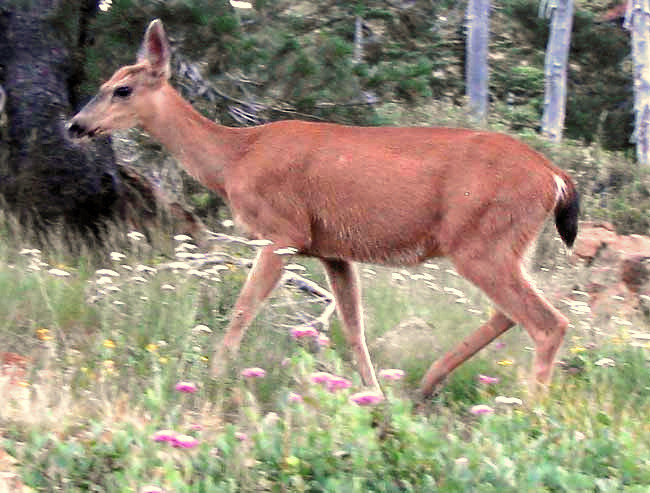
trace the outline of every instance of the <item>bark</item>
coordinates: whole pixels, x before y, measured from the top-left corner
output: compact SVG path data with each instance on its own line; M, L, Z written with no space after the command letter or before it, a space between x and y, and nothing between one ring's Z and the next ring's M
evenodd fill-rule
M552 18L549 38L546 50L545 69L545 90L544 111L542 119L542 134L554 142L561 142L565 120L566 98L567 68L573 18L573 0L555 0L541 2L540 14Z
M473 119L480 123L484 123L487 118L488 96L488 83L489 79L487 57L488 53L490 0L469 0L466 17L468 30L466 48L466 88L470 113Z
M57 221L84 229L94 227L99 219L112 216L121 190L117 169L108 138L83 147L69 142L64 133L66 119L71 113L69 78L77 69L73 61L73 50L79 37L78 31L84 6L81 1L31 0L28 2L14 2L7 8L3 35L0 42L0 60L4 68L4 86L7 97L9 159L3 166L1 172L1 190L8 204L23 218L29 217L41 225ZM65 21L60 17L65 9Z
M633 61L635 129L632 138L636 145L637 160L641 165L650 166L650 0L629 0L624 26L631 31L632 43L632 55Z

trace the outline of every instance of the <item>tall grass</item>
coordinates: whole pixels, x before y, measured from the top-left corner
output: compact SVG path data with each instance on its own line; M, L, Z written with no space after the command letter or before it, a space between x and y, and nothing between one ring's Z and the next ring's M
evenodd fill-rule
M240 354L223 378L211 379L208 370L214 344L221 336L234 300L247 274L237 257L224 256L219 268L187 269L160 253L125 235L109 241L124 257L106 252L69 255L63 244L35 251L7 229L0 246L0 347L7 363L0 378L0 445L15 461L10 470L11 482L39 491L157 491L192 492L225 491L495 491L566 492L647 491L650 486L650 429L646 417L650 399L649 345L639 335L645 328L624 323L596 333L586 314L565 305L573 323L554 383L546 396L531 396L526 387L532 344L523 331L516 328L457 370L436 396L422 403L416 395L417 382L429 363L489 316L489 302L440 261L412 271L361 267L369 342L377 368L399 367L407 371L404 380L383 382L386 400L371 407L355 405L350 396L363 389L335 320L331 325L329 348L290 336L290 329L318 314L324 308L291 288L280 287L245 336ZM349 380L350 388L333 391L311 380L316 371L325 371ZM176 447L152 438L161 429L196 438L191 448ZM315 262L294 259L307 267L304 275L320 283L325 281ZM248 366L265 368L264 378L243 378L240 371ZM199 389L193 394L174 390L178 381L192 381ZM498 395L522 399L520 404L497 403ZM490 406L488 414L471 413L474 405ZM497 383L481 383L480 373L499 379ZM243 249L238 254L251 258L255 252Z

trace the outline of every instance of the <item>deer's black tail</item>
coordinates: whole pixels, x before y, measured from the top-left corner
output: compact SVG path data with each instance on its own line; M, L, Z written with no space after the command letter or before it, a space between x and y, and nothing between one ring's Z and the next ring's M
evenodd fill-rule
M555 207L555 222L557 230L564 243L570 248L573 246L578 230L578 220L580 209L580 198L573 182L567 175L562 176L556 176L556 180L558 187L558 193L559 197Z

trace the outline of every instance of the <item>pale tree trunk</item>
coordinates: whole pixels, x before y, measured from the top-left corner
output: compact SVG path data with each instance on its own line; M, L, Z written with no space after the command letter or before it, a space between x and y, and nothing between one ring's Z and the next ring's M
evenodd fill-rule
M629 0L624 26L631 31L632 43L632 53L634 68L634 99L635 127L632 139L636 144L637 161L643 165L650 166L650 0Z
M357 15L355 19L354 49L354 54L353 63L357 64L361 63L363 56L363 21L360 15Z
M543 0L540 5L540 15L552 18L549 38L546 50L545 69L545 89L544 110L542 120L542 134L554 142L561 142L565 119L567 70L573 15L573 0Z
M484 124L487 118L488 96L488 82L489 78L487 57L488 53L490 0L469 0L466 16L467 20L466 65L466 90L469 103L470 114L474 120Z

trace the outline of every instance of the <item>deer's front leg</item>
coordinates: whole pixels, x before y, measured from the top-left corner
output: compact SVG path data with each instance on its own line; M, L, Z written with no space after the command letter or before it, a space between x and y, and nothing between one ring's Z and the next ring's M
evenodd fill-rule
M279 247L275 244L262 248L259 252L242 290L236 302L232 315L231 321L221 344L216 349L211 368L212 376L218 376L224 372L227 361L227 355L236 353L245 330L256 314L261 304L269 295L281 277L284 263L282 256L273 252Z

